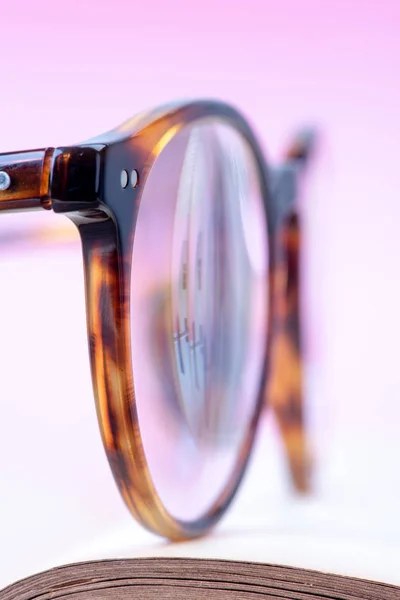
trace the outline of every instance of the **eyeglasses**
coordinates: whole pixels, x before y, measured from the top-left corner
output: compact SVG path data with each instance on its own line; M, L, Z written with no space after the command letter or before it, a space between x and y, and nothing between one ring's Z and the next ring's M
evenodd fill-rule
M212 100L168 105L135 117L115 130L73 147L51 148L0 155L0 211L22 211L40 209L66 214L78 227L83 248L89 349L97 413L104 446L116 482L131 513L147 528L174 541L204 534L220 519L236 493L248 461L266 394L282 432L294 485L301 490L307 489L310 463L303 424L298 280L300 232L296 201L300 178L311 152L313 136L305 131L295 138L279 168L267 167L262 151L247 121L232 107Z

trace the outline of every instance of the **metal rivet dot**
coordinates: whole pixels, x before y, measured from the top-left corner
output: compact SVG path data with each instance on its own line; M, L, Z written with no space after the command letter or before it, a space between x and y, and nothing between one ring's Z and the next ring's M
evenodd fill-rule
M139 176L137 170L133 169L131 175L131 186L134 188L138 186L139 180Z
M124 189L127 187L129 180L128 172L126 170L122 170L121 172L120 179L120 183L122 188Z
M0 191L4 191L8 189L10 187L11 183L11 181L10 177L7 172L1 171L0 174Z

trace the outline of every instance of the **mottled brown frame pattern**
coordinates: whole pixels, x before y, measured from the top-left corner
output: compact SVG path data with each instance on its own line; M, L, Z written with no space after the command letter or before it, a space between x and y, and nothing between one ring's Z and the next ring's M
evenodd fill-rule
M307 492L311 489L312 463L311 451L305 423L304 396L302 359L302 331L300 315L300 282L301 220L296 210L292 210L285 216L276 236L276 262L273 275L274 283L275 310L273 324L273 341L270 360L270 374L266 388L266 405L271 407L276 419L287 458L291 477L294 487L300 492Z
M247 121L234 108L211 100L172 105L138 116L117 129L81 145L67 148L48 149L0 155L0 169L11 176L11 188L0 192L0 210L52 209L56 212L66 214L78 227L82 242L84 261L88 330L92 375L98 417L104 446L116 482L129 509L146 528L173 540L182 540L203 534L215 524L228 507L242 478L251 450L260 413L264 403L266 389L282 432L295 485L299 489L305 489L307 464L302 408L297 279L291 266L298 256L298 221L278 205L270 191L267 166L262 151ZM257 163L266 212L269 235L270 272L267 284L271 307L269 321L259 325L274 333L267 336L264 371L256 410L234 471L222 495L202 518L194 522L178 522L164 508L154 488L144 454L135 404L134 379L130 354L130 288L141 283L131 279L131 260L136 218L147 176L156 158L171 138L185 125L204 118L219 118L236 128L245 137L253 152ZM140 185L123 190L120 185L121 169L137 169ZM269 356L272 370L266 387Z

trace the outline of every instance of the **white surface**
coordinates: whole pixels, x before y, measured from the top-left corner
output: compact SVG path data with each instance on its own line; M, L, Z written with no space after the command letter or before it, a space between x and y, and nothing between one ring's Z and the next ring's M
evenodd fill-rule
M400 527L396 520L397 505L387 504L384 513L381 506L365 503L362 507L342 494L331 497L322 493L308 499L296 497L287 490L282 475L284 468L278 451L274 432L268 423L264 423L260 440L252 466L237 502L226 518L212 535L189 543L173 544L157 541L144 532L128 517L119 526L102 533L89 542L58 557L58 562L63 563L80 560L142 556L187 556L249 560L309 568L400 584Z

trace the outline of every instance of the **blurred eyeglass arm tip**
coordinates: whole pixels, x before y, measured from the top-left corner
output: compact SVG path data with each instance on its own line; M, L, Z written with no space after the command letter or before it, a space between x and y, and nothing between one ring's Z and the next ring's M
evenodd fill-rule
M317 133L315 128L305 128L298 131L292 138L283 155L282 163L269 171L271 193L275 209L272 226L274 232L276 258L273 276L273 290L275 317L273 325L271 349L269 364L269 374L266 387L266 406L271 409L278 427L287 461L292 485L298 493L310 493L313 489L313 459L310 441L306 426L302 361L302 330L300 316L301 275L300 270L301 238L301 219L299 213L299 200L302 178L310 163L315 152Z

